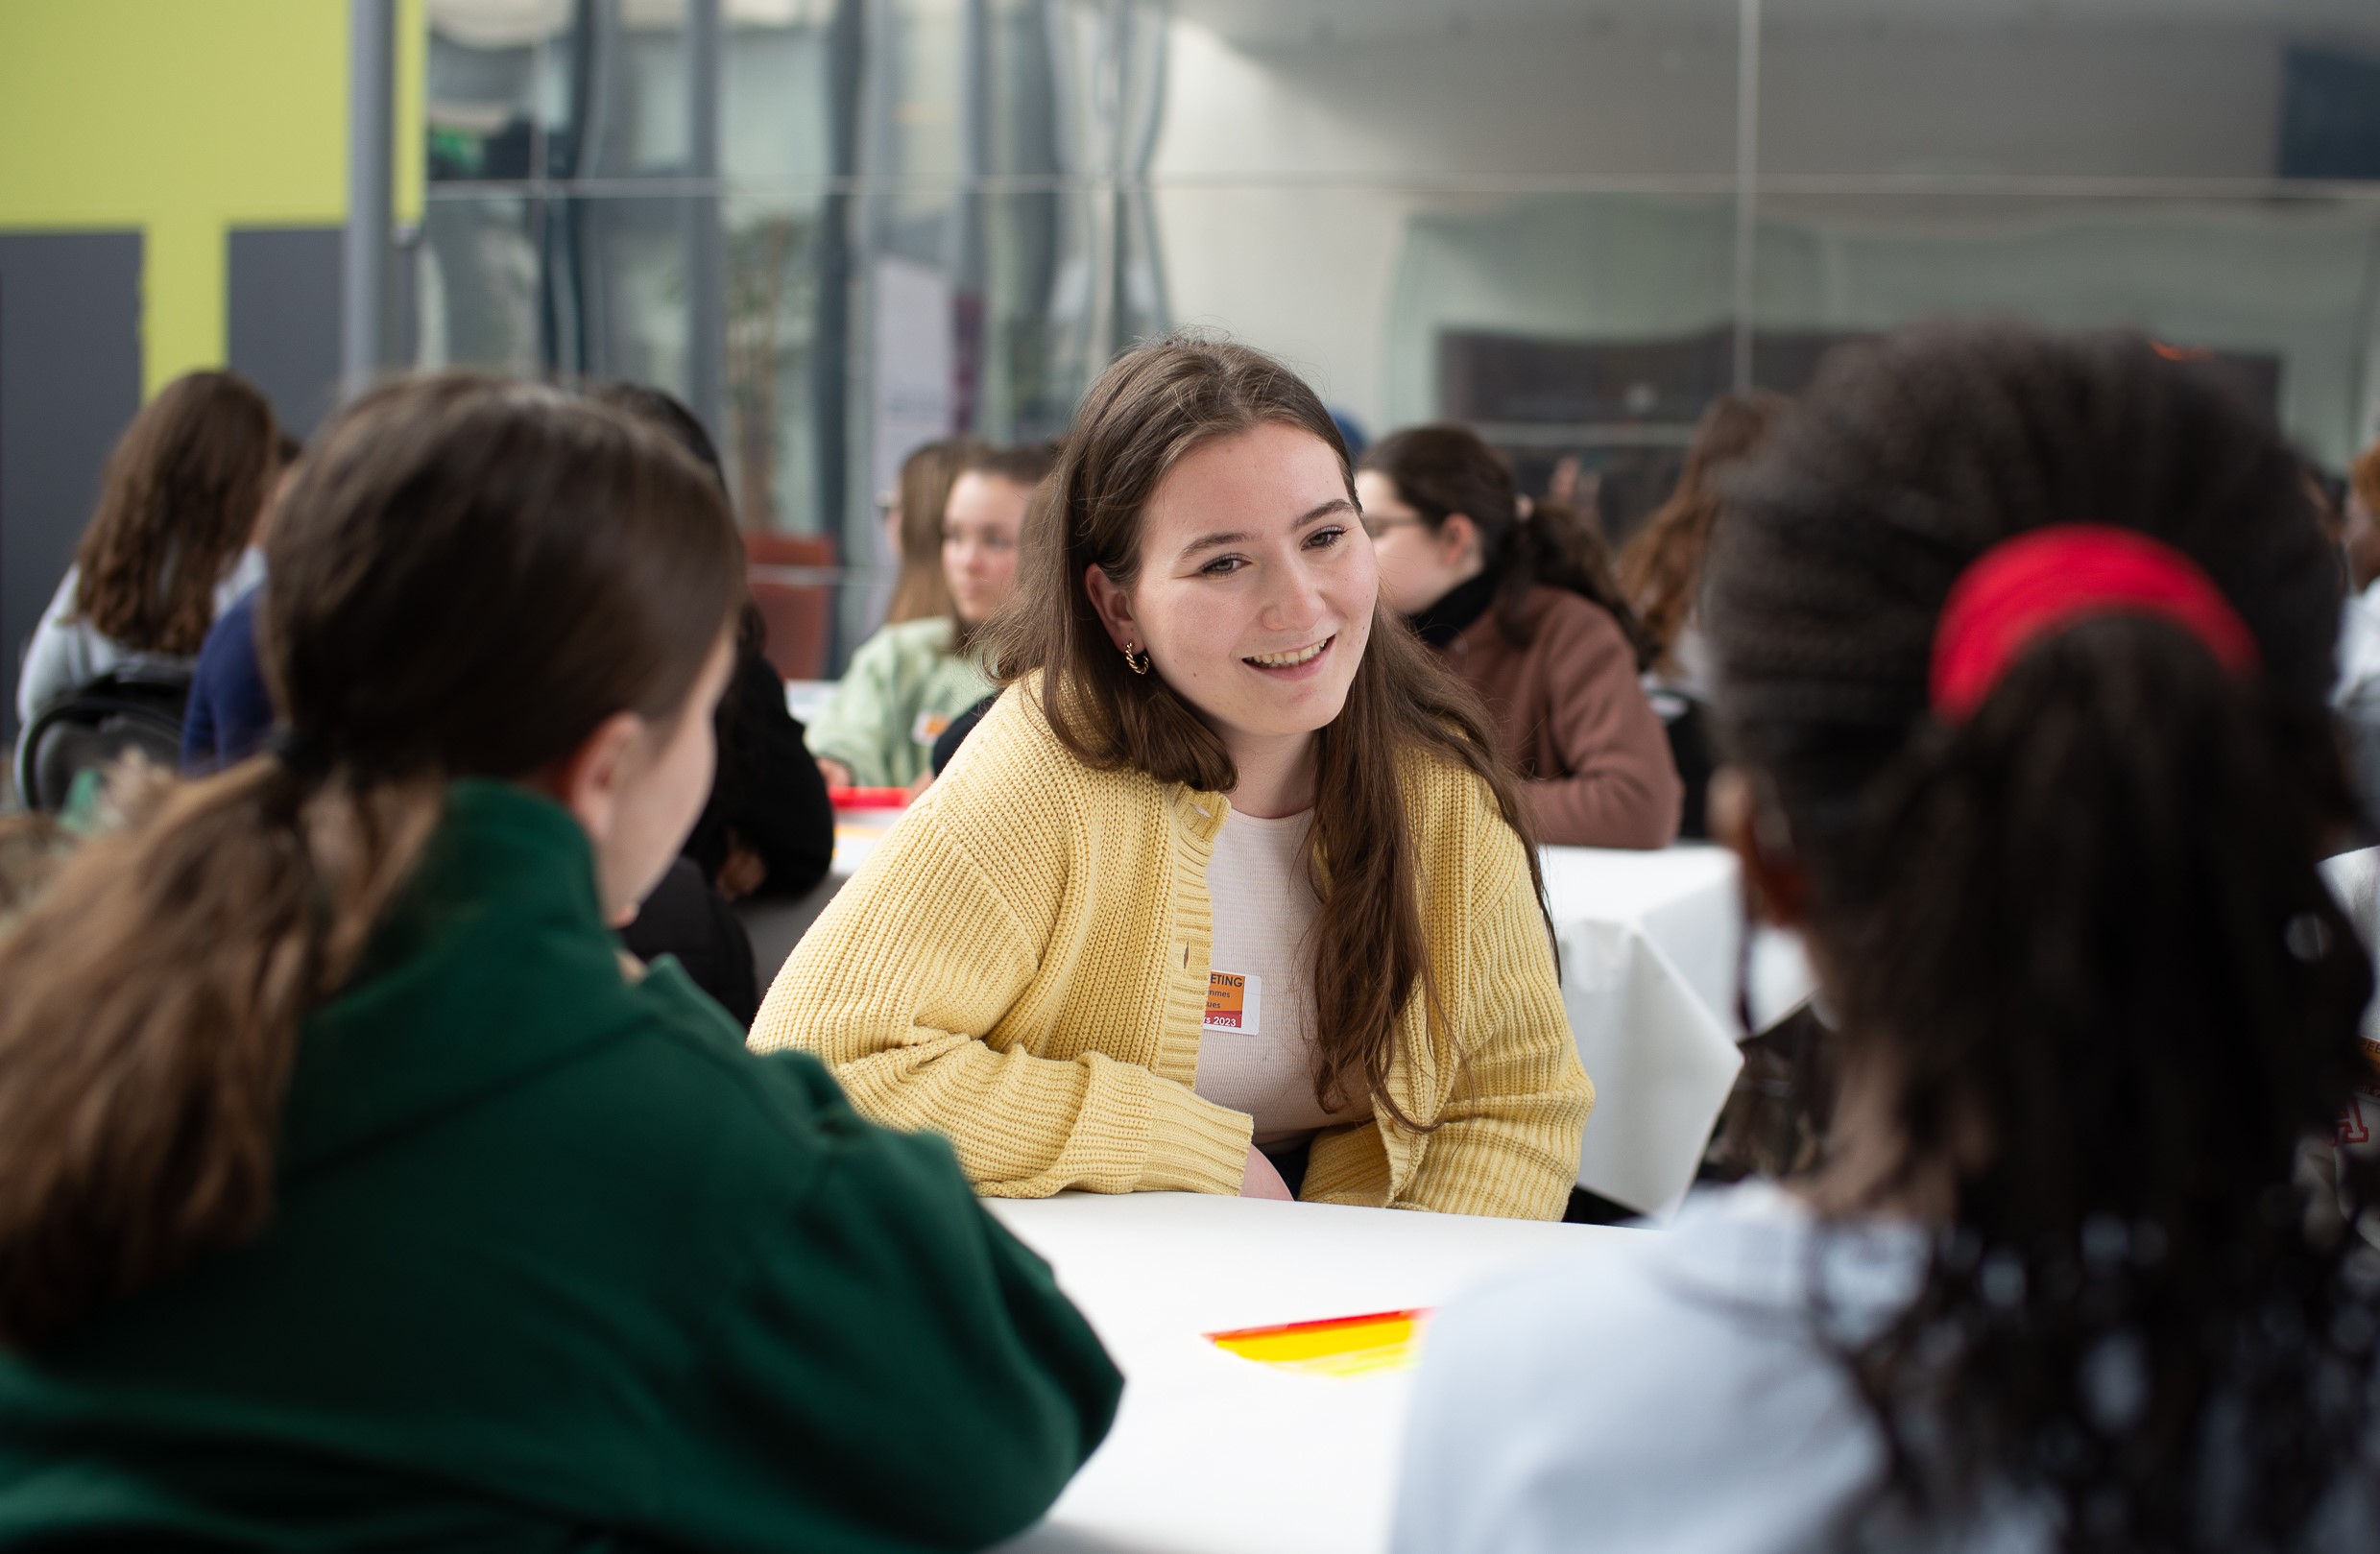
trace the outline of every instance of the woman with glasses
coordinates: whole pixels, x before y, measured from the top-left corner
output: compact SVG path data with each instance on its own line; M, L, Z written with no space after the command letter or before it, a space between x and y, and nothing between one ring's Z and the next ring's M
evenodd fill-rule
M1382 598L1490 705L1503 754L1526 778L1522 791L1540 841L1554 845L1636 849L1664 848L1678 834L1683 789L1664 729L1639 683L1649 656L1630 611L1608 575L1599 536L1577 514L1547 503L1531 508L1516 492L1509 470L1493 449L1463 426L1430 425L1396 432L1366 452L1356 478L1364 522L1378 554Z

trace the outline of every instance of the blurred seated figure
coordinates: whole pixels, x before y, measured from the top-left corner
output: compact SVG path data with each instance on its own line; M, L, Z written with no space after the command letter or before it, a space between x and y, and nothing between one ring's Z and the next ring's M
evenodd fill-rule
M931 756L931 770L935 777L939 778L975 728L989 712L998 698L996 693L985 697L974 705L952 720L935 741Z
M757 612L748 606L738 615L736 664L716 717L718 759L710 796L683 850L718 893L731 901L751 896L796 897L813 888L829 871L833 849L833 819L823 780L806 751L805 730L787 706L784 684L768 662L765 636ZM728 493L724 468L709 434L687 407L662 391L644 385L610 382L593 390L593 398L637 417L667 435L708 469L724 497Z
M683 845L684 857L663 875L620 935L631 951L646 961L671 954L738 1024L748 1027L758 1007L759 991L751 938L728 902L756 895L791 896L806 892L828 873L833 852L833 818L823 779L805 751L803 729L787 708L783 685L765 655L765 630L748 597L738 613L733 669L714 715L716 762L704 810ZM716 447L690 410L673 396L651 386L614 382L594 387L589 397L631 415L666 436L702 465L724 502L730 499Z
M110 453L98 504L70 566L34 632L15 690L19 726L30 736L41 712L115 670L142 679L187 681L212 622L261 577L261 553L252 545L283 461L283 441L270 403L254 386L232 372L192 372L167 385L133 419Z
M263 746L276 721L272 699L262 672L260 649L255 639L257 588L252 588L228 607L210 628L195 665L181 737L180 765L191 775L205 775L246 758Z
M210 777L164 783L113 832L82 845L0 932L0 1543L113 1548L829 1549L891 1554L996 1544L1038 1518L1109 1427L1121 1379L1045 1266L980 1208L944 1140L869 1126L813 1060L747 1054L738 1029L673 966L628 962L610 931L669 867L709 787L713 708L729 680L745 591L743 548L723 495L695 461L632 417L547 388L449 374L379 385L321 432L271 536L262 634L285 723L268 752ZM0 822L0 915L24 825Z
M2380 1258L2356 1227L2375 1207L2380 1161L2342 1150L2336 1183L2313 1180L2367 1061L2357 1034L2373 975L2316 861L2344 803L2326 709L2337 570L2289 449L2249 411L2137 339L1957 327L1916 331L1834 357L1769 443L1736 473L1710 563L1707 620L1730 756L1712 807L1767 914L1804 932L1841 1041L1841 1079L1827 1155L1812 1175L1697 1194L1670 1228L1455 1303L1432 1322L1415 1395L1393 1546L1406 1554L1671 1549L1734 1554L1839 1550L2343 1550L2380 1547L2373 1456Z
M1362 455L1356 479L1365 525L1378 554L1382 595L1487 704L1497 719L1502 753L1526 779L1522 792L1539 843L1625 849L1660 849L1676 837L1682 790L1666 737L1638 680L1645 659L1633 617L1608 575L1600 537L1581 515L1548 502L1529 509L1518 496L1504 460L1465 427L1433 424L1391 433Z
M195 665L182 735L180 765L186 774L205 775L245 758L262 747L276 719L261 666L260 648L255 639L255 607L260 587L252 587L219 614L207 633ZM292 481L303 449L295 438L282 434L274 502ZM271 512L270 503L255 540L261 546Z
M1705 413L1687 452L1677 488L1621 550L1616 565L1618 581L1654 657L1644 679L1647 694L1666 729L1685 790L1680 836L1707 840L1707 790L1714 764L1709 727L1713 677L1697 610L1705 557L1719 512L1719 473L1759 447L1787 402L1777 394L1759 393L1719 395Z
M992 689L973 649L974 636L1015 589L1018 546L1029 499L1057 461L1053 445L970 448L950 488L941 526L940 561L950 600L950 614L889 624L859 646L829 704L808 729L808 746L828 782L833 786L912 787L929 778L932 746L950 723Z
M2342 613L2338 656L2338 679L2333 694L2361 806L2364 835L2380 837L2380 589L2374 586L2380 580L2380 444L2374 444L2354 461L2345 490L2343 541L2348 596Z
M943 561L944 518L951 487L967 464L983 446L972 439L950 438L929 442L913 450L902 463L885 515L889 538L898 561L898 576L882 625L897 625L915 620L949 616L951 612L951 597Z

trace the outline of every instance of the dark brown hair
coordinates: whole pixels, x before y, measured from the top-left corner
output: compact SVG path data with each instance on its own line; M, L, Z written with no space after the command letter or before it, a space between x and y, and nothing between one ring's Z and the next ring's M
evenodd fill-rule
M973 473L996 477L1033 491L1052 473L1058 461L1059 446L1055 442L1044 442L1007 445L971 444L957 463L955 476Z
M989 668L1005 684L1040 672L1040 705L1060 743L1094 769L1136 769L1158 780L1228 795L1238 776L1224 744L1161 674L1132 675L1096 614L1084 581L1091 564L1126 588L1140 571L1143 514L1165 478L1192 448L1270 423L1305 430L1334 451L1353 501L1352 474L1336 425L1308 386L1278 361L1245 347L1177 335L1136 347L1111 366L1084 396L1054 470L1029 509L1015 600L987 629ZM1432 1023L1442 1022L1420 914L1416 845L1402 781L1403 760L1414 752L1465 768L1488 787L1505 820L1528 842L1515 783L1497 756L1484 708L1426 647L1383 610L1379 611L1341 713L1316 735L1316 799L1308 863L1322 905L1310 941L1318 1050L1314 1093L1325 1107L1337 1107L1360 1085L1381 1112L1416 1128L1385 1088L1401 1013L1417 992ZM1533 884L1542 892L1535 849L1525 845Z
M2073 1551L2302 1549L2333 1489L2366 1480L2380 1257L2368 1244L2374 1165L2339 1150L2337 1183L2309 1186L2299 1150L2331 1139L2364 1064L2358 1024L2372 985L2368 960L2314 862L2352 807L2325 708L2338 612L2334 552L2312 515L2298 460L2255 413L2134 336L2051 338L2007 328L1935 327L1838 354L1767 448L1731 473L1707 591L1723 729L1809 886L1808 919L1851 1065L1888 1084L1883 1194L1941 1183L1950 1201L1909 1304L1841 1333L1842 1366L1886 1443L1885 1500L1866 1508L1897 1546L2007 1507L2041 1507L2044 1543ZM1946 596L1975 560L2012 536L2073 522L2115 526L2155 538L2202 568L2256 638L2262 673L2235 680L2197 637L2155 616L2101 614L2037 639L1962 723L1930 710L1929 667Z
M214 592L251 539L281 461L282 436L268 399L245 378L223 371L190 373L170 383L135 418L110 452L99 503L79 545L75 615L128 650L185 657L196 656L214 618Z
M201 781L167 786L124 830L86 845L0 944L0 1342L37 1343L92 1308L260 1229L271 1211L279 1108L304 1014L342 986L436 824L449 777L522 777L563 757L616 711L674 722L742 597L742 548L712 479L654 429L556 391L461 375L404 380L373 391L320 435L276 519L259 618L264 670L289 724L285 749Z
M896 489L900 516L900 571L884 624L951 615L953 611L942 561L943 525L949 494L965 462L978 446L970 439L947 439L918 447L902 464Z
M1670 497L1623 549L1616 563L1619 585L1638 614L1644 640L1656 663L1674 668L1670 657L1696 604L1704 560L1720 504L1714 477L1721 468L1750 454L1762 444L1789 401L1768 392L1719 395L1702 417L1687 453L1678 484Z
M1535 616L1527 600L1531 587L1541 585L1575 592L1610 613L1635 650L1640 669L1650 660L1644 634L1611 573L1608 552L1599 526L1584 515L1556 503L1523 504L1506 462L1470 428L1449 423L1406 428L1383 438L1364 454L1357 467L1384 475L1433 535L1454 514L1466 516L1478 537L1485 573L1497 580L1494 610L1501 630L1515 646L1526 647L1534 637Z
M968 443L952 476L951 485L966 474L979 474L1022 488L1030 498L1056 466L1059 445L1051 442L1008 445ZM975 650L977 638L986 623L960 620L952 604L945 610L952 620L951 654L968 655ZM937 520L937 573L941 575L940 549L947 527Z

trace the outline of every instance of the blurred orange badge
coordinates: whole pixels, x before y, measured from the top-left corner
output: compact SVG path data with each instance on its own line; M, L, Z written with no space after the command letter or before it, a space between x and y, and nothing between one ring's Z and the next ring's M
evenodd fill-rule
M1236 1031L1250 1035L1261 1034L1261 1003L1262 982L1260 976L1215 970L1211 973L1203 1022L1204 1028Z
M950 716L921 712L913 724L913 741L920 745L930 746L946 731L952 720Z

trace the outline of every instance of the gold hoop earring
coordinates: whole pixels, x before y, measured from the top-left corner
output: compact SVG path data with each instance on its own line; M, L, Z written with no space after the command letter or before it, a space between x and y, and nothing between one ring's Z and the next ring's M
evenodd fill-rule
M1149 671L1151 661L1146 654L1139 651L1138 643L1126 645L1121 651L1126 664L1134 674L1145 676Z

